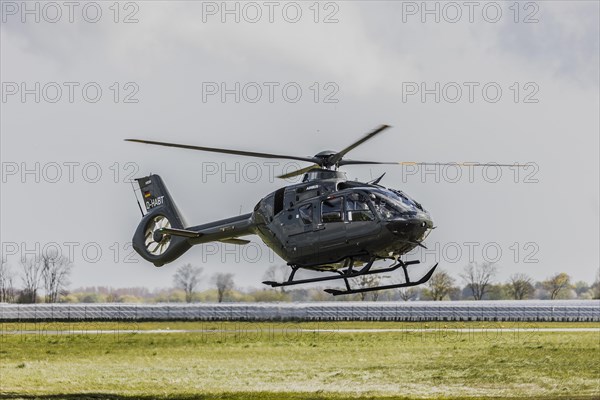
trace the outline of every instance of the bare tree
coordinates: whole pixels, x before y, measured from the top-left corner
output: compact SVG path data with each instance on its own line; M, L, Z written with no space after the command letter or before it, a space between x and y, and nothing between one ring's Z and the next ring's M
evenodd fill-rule
M467 286L470 290L475 300L480 300L483 298L497 271L495 264L488 262L482 263L469 263L464 269L462 274L460 275L467 284Z
M402 288L398 289L398 291L400 298L404 301L409 301L415 299L418 293L418 289L417 289L413 287L410 287L406 288Z
M14 282L14 276L13 272L10 267L6 262L2 261L0 264L0 303L5 302L13 302L15 297Z
M518 273L513 275L509 278L509 282L507 286L509 292L513 299L518 300L522 300L528 298L532 296L535 290L532 278L525 274L521 273Z
M178 288L184 290L185 294L186 302L191 303L194 293L200 281L200 276L203 270L201 267L195 267L188 263L181 266L177 269L173 277L174 285Z
M542 283L543 287L549 292L551 300L555 300L563 290L571 287L570 278L569 274L563 273L557 273Z
M45 254L41 255L42 269L41 273L45 292L45 303L55 303L59 300L59 295L64 294L64 291L69 283L68 278L72 269L72 264L68 258L55 252L53 253Z
M355 280L359 288L363 289L364 288L372 288L380 285L381 277L374 275L363 275L356 278ZM360 292L359 294L361 301L365 301L369 293L371 293L373 302L378 300L379 294L378 290L371 292Z
M597 271L596 276L596 278L591 288L592 290L592 295L593 299L600 299L600 267Z
M43 266L44 264L39 256L35 256L33 257L26 257L20 260L20 264L23 270L21 277L23 284L23 289L21 296L22 301L28 303L36 303L37 299L37 294L41 284L42 272Z
M263 277L264 281L270 281L281 282L286 280L289 274L289 266L281 264L279 265L272 265L267 268ZM285 287L281 285L280 289L282 293L285 292Z
M234 287L233 274L229 273L218 273L213 276L213 281L217 287L218 301L220 303L222 302L226 294Z
M442 270L437 270L430 279L427 283L426 294L430 297L435 301L440 301L444 299L450 293L453 288L455 281L446 271Z

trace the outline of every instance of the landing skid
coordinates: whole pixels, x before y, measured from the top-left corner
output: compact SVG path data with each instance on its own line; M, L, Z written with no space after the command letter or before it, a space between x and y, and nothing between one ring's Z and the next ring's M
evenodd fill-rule
M358 270L353 269L354 260L350 259L346 260L344 269L337 271L339 275L330 276L298 280L294 280L295 274L300 267L296 266L292 266L292 271L287 280L283 282L267 281L261 283L275 287L279 287L335 280L344 280L346 290L332 289L325 289L326 292L335 296L340 295L369 292L374 291L415 286L427 282L433 274L438 264L437 263L420 279L414 282L410 280L407 269L408 266L421 263L417 260L409 261L404 262L398 259L396 264L386 268L371 269L376 259L372 258L365 266ZM390 272L397 270L398 268L402 268L404 273L405 279L404 283L365 288L355 289L351 288L348 279L366 275L379 274Z
M403 266L401 265L404 271L406 280L404 283L388 285L384 285L380 286L367 288L351 289L346 280L346 290L332 289L325 289L325 292L329 293L335 296L341 295L370 292L374 291L391 289L409 287L420 285L426 282L430 279L434 272L438 264L436 263L420 280L413 282L409 281L408 274L406 268L406 264Z

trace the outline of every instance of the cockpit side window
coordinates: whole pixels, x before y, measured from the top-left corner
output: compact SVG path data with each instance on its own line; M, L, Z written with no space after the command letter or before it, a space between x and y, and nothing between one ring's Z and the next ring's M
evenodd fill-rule
M365 196L359 193L352 193L347 196L346 201L346 208L349 222L356 221L371 221L375 220L373 212L369 209L368 201Z
M324 223L343 222L343 197L335 197L327 199L322 202L321 211L321 221Z

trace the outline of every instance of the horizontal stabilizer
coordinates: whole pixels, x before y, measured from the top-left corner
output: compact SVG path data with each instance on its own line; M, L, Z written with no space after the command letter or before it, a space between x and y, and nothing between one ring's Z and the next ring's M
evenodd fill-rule
M223 243L225 243L239 245L245 245L251 242L248 240L241 239L237 238L231 238L229 239L218 240Z
M187 230L183 229L167 228L161 228L160 230L159 228L159 233L167 235L184 237L189 238L197 238L202 236L203 234L199 232L195 231Z

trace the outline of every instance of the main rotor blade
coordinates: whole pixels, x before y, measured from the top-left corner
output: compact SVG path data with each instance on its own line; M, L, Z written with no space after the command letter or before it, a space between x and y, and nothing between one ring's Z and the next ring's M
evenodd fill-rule
M346 154L355 148L367 141L371 139L386 129L391 126L383 124L379 127L373 131L364 136L364 137L348 146L334 155L330 157L329 162L333 165L338 164Z
M315 164L308 167L294 171L278 176L278 178L285 179L301 175L312 170L322 168L317 164Z
M349 160L341 160L338 165L374 165L378 164L383 165L403 165L426 166L449 166L472 167L528 167L532 165L528 164L511 164L489 163L467 162L385 162L371 161Z
M125 139L125 141L162 146L195 150L218 153L264 158L287 159L310 162L316 162L312 157L303 157L266 153L254 152L237 150L206 147L181 144L164 142L146 140L136 139Z

